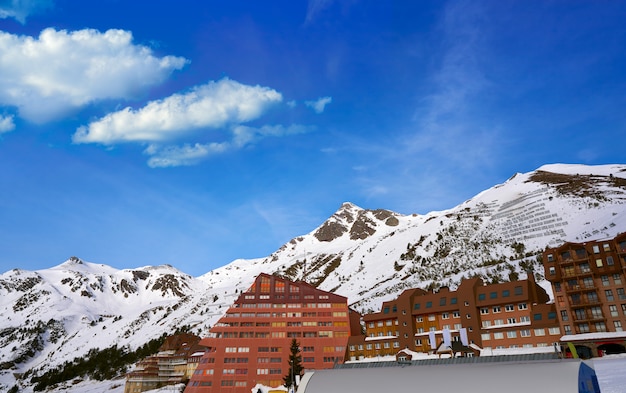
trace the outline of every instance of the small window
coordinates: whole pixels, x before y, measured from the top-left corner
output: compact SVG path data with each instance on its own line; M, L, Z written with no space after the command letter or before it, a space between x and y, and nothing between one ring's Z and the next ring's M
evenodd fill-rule
M600 252L599 247L598 245L593 245L592 250L593 248L593 253L596 254L598 254Z
M533 319L536 321L542 320L542 314L540 313L536 313L533 315Z
M495 291L491 292L490 293L490 299L496 299L497 297L497 292Z
M451 299L450 305L451 304L457 304L457 299L458 298L454 297L452 298Z
M606 258L606 262L607 266L612 266L614 265L614 261L612 256L607 256Z
M478 300L480 301L484 301L486 299L486 295L483 293L484 294L479 294L478 296Z
M548 254L547 256L547 260L548 262L552 262L554 261L554 257L553 254Z
M432 306L432 301L428 301L427 303L426 301L426 308L431 308Z
M415 311L416 310L420 309L420 303L416 303L414 306Z
M440 306L445 306L447 302L447 299L444 297L443 296L440 300Z
M383 312L386 314L388 314L390 310L388 306L386 307L384 307Z

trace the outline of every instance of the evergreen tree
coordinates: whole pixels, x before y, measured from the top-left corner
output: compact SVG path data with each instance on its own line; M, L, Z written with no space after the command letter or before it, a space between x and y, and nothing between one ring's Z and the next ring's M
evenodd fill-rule
M302 358L300 354L300 349L299 344L295 338L291 342L290 348L289 363L289 370L288 374L284 376L283 381L289 391L292 386L296 387L296 376L302 376L303 368L301 362L302 362Z

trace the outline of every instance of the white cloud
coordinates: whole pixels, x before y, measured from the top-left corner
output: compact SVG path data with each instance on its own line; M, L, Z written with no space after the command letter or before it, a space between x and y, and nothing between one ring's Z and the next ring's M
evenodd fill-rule
M26 22L27 16L31 15L52 7L53 3L51 0L11 0L0 6L0 19L13 18L23 24Z
M266 87L245 85L227 78L196 87L186 94L175 94L164 99L150 102L142 108L135 110L128 108L108 115L86 126L81 126L73 136L74 143L97 143L110 144L129 141L152 142L170 140L190 131L205 128L219 128L233 124L239 124L258 118L272 105L281 101L283 96L278 92Z
M11 131L15 129L15 125L13 121L14 116L13 115L5 116L1 116L0 114L0 133L7 132Z
M305 105L311 108L317 113L319 114L324 112L326 105L330 104L332 101L332 97L322 97L315 101L307 101L306 100Z
M204 144L199 143L191 144L185 144L181 146L171 146L161 147L155 144L151 144L144 152L144 154L151 156L148 161L148 165L153 168L160 167L169 167L195 165L202 160L214 155L243 148L248 145L252 144L263 138L272 136L277 137L309 132L313 128L300 125L293 125L286 127L280 125L272 126L265 126L257 128L240 125L232 128L232 137L230 141L222 142L216 142Z
M122 30L108 30L104 33L91 29L68 31L49 28L42 31L38 37L20 36L0 31L0 105L14 106L18 108L19 115L28 120L39 123L59 118L68 112L100 100L129 98L148 87L160 83L174 71L183 67L188 61L180 56L155 57L150 48L132 43L132 33Z

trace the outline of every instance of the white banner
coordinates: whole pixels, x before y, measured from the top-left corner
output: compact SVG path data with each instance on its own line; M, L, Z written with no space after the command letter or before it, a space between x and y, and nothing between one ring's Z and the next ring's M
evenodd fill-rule
M435 332L433 331L429 331L429 340L431 348L432 349L436 349L437 347L435 335Z

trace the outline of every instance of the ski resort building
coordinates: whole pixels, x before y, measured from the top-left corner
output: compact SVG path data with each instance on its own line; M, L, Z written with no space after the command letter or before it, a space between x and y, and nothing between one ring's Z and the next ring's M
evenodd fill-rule
M204 348L197 345L201 338L191 334L184 333L167 337L156 355L148 357L140 361L135 365L134 370L127 374L124 393L137 393L159 388L163 386L187 382L195 370L201 357L204 353Z
M283 385L283 377L288 375L290 368L289 359L291 342L295 338L300 346L301 364L305 370L315 370L331 368L338 363L343 363L348 340L351 335L360 334L360 315L348 307L347 298L320 290L303 281L294 282L271 275L261 274L247 291L243 292L210 331L210 336L201 340L200 344L208 348L186 388L185 392L235 392L248 393L258 384L274 388Z
M622 233L612 239L599 241L591 241L583 243L565 243L559 247L546 249L542 255L546 279L550 281L553 289L561 330L573 341L581 342L575 336L586 337L587 349L598 353L590 353L586 356L597 356L607 352L625 352L626 336L620 333L626 328L626 233ZM604 333L619 333L616 335L608 335ZM599 338L594 342L591 338Z
M419 289L406 290L395 300L384 302L380 311L363 316L366 331L365 335L350 337L348 352L349 361L395 355L402 350L426 353L461 352L470 355L476 350L513 348L552 347L559 339L561 334L554 304L549 304L549 296L534 280L531 274L528 280L486 285L480 278L464 279L455 292L445 287L434 293Z

